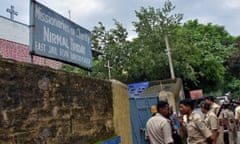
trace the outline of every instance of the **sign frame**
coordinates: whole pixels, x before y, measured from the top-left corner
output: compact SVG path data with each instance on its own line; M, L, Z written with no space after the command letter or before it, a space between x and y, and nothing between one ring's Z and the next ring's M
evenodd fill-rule
M29 39L30 43L29 46L31 58L35 55L51 59L56 60L72 65L80 67L88 71L91 71L92 65L91 37L91 32L59 14L47 7L43 5L35 0L30 0L30 35Z

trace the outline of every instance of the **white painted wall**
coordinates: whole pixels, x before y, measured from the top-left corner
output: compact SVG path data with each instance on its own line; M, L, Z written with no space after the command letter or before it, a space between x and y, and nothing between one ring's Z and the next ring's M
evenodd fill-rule
M11 19L5 18L0 16L0 38L3 39L4 39L18 43L26 45L29 45L29 28L28 26L15 21L9 20Z

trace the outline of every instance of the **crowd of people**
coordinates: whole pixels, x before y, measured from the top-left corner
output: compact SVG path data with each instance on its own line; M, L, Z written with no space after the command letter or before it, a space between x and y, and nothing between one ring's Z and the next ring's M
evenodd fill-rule
M146 124L145 135L145 139L149 141L152 144L237 144L237 131L239 130L240 116L240 104L236 105L233 107L232 103L226 102L224 104L220 105L214 102L214 96L207 96L199 105L201 110L201 114L194 109L196 105L192 99L184 99L179 102L179 113L173 112L168 102L166 101L159 101L157 105L157 112L153 116L149 118ZM227 133L223 134L225 130Z

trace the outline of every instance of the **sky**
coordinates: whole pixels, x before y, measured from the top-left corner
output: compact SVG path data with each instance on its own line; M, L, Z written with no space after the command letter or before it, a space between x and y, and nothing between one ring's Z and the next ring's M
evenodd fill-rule
M108 31L110 28L115 28L113 19L119 21L128 32L128 39L136 37L136 33L134 32L134 28L132 22L138 20L136 16L135 11L139 11L141 7L147 8L150 6L156 8L162 8L165 0L36 0L40 3L44 5L65 17L70 19L77 24L91 31L94 26L99 26L97 22L102 22ZM191 20L198 19L199 23L205 24L210 23L222 26L233 36L240 36L240 0L171 0L176 7L173 13L183 13L183 18L182 23ZM10 14L5 10L13 5L15 10L19 14L16 16L14 16L14 20L25 24L29 24L29 7L30 3L29 0L2 0L0 7L0 15L4 17L10 18Z

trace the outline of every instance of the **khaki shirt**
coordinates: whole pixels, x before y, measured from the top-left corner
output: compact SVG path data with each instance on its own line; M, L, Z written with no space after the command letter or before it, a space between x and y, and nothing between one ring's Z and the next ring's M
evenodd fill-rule
M215 113L215 115L216 115L218 119L218 123L220 128L219 128L218 132L224 133L223 132L224 128L223 127L224 123L223 125L223 111L225 110L222 109L218 117L217 115L219 111L220 110L220 106L218 104L214 103L211 105L211 109L208 111Z
M205 118L204 121L209 129L212 130L217 130L219 128L218 121L216 114L210 111L207 112L209 113L207 113Z
M207 144L207 140L210 136L211 138L211 132L207 127L205 123L203 121L200 115L193 111L191 115L188 117L187 126L186 125L188 136L187 138L188 144Z
M235 119L239 121L237 122L240 122L240 106L237 106L235 109Z
M235 119L234 118L234 114L231 110L227 109L224 111L224 117L226 120L228 124L230 129L232 130L230 131L235 131L236 130Z
M145 135L148 139L149 138L151 144L164 144L173 143L172 133L171 124L170 126L170 121L161 115L162 114L157 113L157 114L149 119L146 124L146 130Z
M220 106L218 104L214 103L211 105L211 107L210 111L211 111L217 115L218 111L220 110Z

